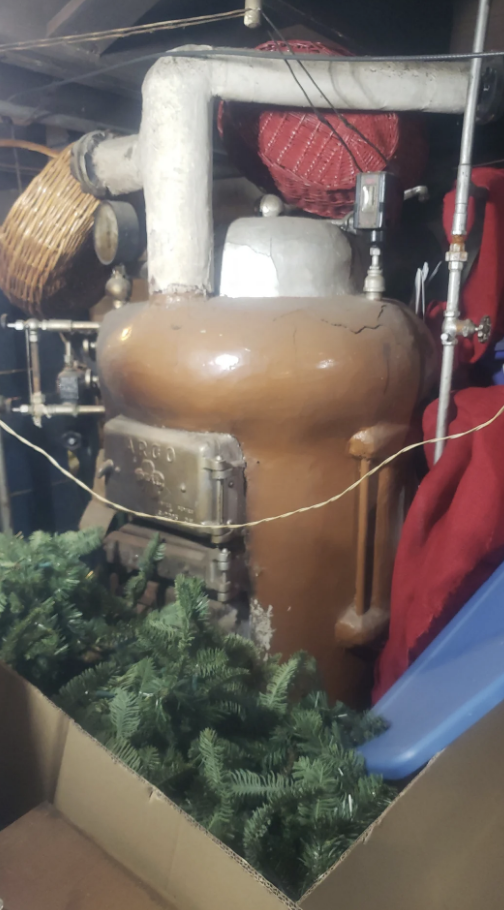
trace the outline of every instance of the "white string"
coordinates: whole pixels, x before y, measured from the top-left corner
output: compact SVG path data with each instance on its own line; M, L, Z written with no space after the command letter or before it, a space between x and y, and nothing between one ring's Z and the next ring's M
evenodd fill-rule
M497 420L504 412L504 404L492 418L479 425L468 430L446 436L413 443L403 448L377 465L341 492L321 502L281 514L239 524L199 524L181 520L172 519L132 510L109 500L90 488L82 481L58 463L56 459L43 449L21 436L4 422L0 419L0 428L34 451L42 455L65 476L71 480L99 502L114 509L137 518L165 522L169 524L187 528L203 528L207 530L235 530L251 528L322 508L338 501L346 495L356 489L363 481L376 473L402 455L422 446L458 439L485 429Z

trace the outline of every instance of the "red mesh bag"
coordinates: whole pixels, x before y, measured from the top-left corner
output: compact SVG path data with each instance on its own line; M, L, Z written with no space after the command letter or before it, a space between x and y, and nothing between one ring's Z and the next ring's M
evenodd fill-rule
M311 213L327 217L341 217L351 211L354 201L356 177L359 171L379 171L387 168L398 176L406 188L416 185L421 180L428 156L428 146L423 123L417 116L389 113L342 112L341 116L328 109L321 111L330 127L309 110L266 109L256 104L222 102L219 109L218 124L220 134L231 160L248 178L269 192L280 192L285 201ZM342 52L331 50L322 44L305 41L278 42L260 45L261 50L285 50L287 56L289 52L335 55ZM299 67L289 54L290 67ZM305 77L303 83L311 94Z

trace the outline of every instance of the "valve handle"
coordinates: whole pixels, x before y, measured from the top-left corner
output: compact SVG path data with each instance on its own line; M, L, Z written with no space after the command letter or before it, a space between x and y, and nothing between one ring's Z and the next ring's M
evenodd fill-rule
M484 316L481 320L477 328L477 334L478 340L482 343L486 343L489 341L492 329L491 320L489 316Z

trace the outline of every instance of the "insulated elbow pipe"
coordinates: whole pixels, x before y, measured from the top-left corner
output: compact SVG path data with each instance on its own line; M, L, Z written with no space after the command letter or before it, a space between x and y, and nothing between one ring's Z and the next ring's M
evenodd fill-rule
M308 99L283 60L262 58L254 60L228 56L204 59L167 56L159 59L146 76L143 87L143 111L140 135L112 140L92 133L77 143L74 160L74 172L86 189L96 195L120 194L144 188L146 207L150 294L212 294L213 288L212 160L212 104L214 99L294 107L308 107ZM314 83L301 68L296 75L312 105L321 108L331 105L340 110L412 111L459 113L465 109L470 68L468 62L434 63L360 62L345 58L336 62L328 57L322 62L304 64Z

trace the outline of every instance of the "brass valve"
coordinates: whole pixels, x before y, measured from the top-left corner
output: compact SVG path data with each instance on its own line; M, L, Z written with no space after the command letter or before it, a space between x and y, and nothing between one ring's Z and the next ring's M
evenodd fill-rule
M478 326L470 319L463 320L446 318L441 337L442 344L455 344L457 337L470 338L476 334L478 339L481 343L487 343L490 338L492 327L490 316L483 316Z

